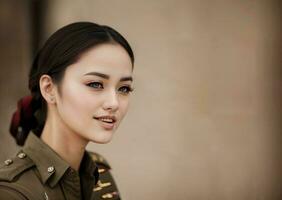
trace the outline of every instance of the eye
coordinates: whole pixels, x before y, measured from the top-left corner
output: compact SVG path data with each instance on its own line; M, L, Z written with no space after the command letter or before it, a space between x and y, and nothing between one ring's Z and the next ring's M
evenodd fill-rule
M128 94L133 91L133 90L134 89L129 86L123 86L119 88L118 91L123 94Z
M87 86L97 89L103 89L103 84L99 82L90 82L92 83L88 83Z

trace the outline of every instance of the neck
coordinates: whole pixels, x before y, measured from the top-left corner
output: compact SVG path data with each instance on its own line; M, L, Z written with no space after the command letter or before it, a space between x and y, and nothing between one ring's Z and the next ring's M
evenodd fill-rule
M55 117L47 117L47 119L44 128L42 132L41 139L49 146L63 159L70 164L70 166L74 169L78 171L80 166L81 161L83 157L84 151L85 153L85 148L88 142L80 136L72 131L68 128L67 127L65 123L62 123L62 120Z

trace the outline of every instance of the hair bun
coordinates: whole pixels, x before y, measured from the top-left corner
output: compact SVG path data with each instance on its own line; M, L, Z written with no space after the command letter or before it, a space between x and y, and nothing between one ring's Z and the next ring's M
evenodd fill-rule
M22 98L18 101L17 105L17 109L13 114L10 126L10 132L14 138L15 138L18 145L23 145L31 129L33 129L36 125L36 119L34 115L35 110L33 104L33 97L30 95Z

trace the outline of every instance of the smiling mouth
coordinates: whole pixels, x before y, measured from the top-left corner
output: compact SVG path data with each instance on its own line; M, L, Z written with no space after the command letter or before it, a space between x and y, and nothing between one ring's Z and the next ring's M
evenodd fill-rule
M116 118L115 117L107 116L103 116L101 117L93 117L93 118L102 122L103 122L107 123L112 124L116 122Z
M96 120L100 122L99 123L103 129L104 128L106 130L112 130L114 128L116 120L116 117L112 116L102 116L100 117L92 117Z

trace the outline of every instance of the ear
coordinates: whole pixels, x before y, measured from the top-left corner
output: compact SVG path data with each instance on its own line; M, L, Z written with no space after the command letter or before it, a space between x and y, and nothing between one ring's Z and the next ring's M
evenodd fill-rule
M41 94L48 104L55 104L56 102L56 86L53 82L51 77L48 75L45 74L41 76L39 82Z

